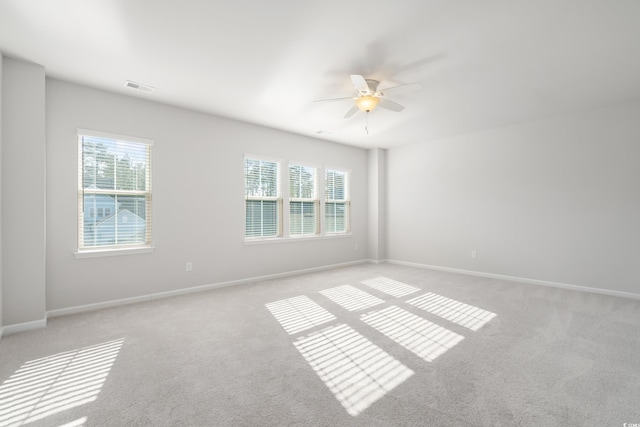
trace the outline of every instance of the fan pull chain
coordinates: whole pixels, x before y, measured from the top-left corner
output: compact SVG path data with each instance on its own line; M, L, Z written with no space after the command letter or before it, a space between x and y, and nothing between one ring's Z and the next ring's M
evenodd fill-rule
M368 125L369 111L366 111L365 118L365 131L367 135L369 134Z

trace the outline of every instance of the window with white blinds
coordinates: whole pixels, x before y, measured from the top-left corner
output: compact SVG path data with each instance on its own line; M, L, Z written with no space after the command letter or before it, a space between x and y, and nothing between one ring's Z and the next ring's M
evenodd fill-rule
M153 141L149 140L90 131L78 130L78 251L146 247L150 247L152 242L152 185L151 162Z
M257 155L245 154L244 158L245 194L245 242L255 243L286 240L350 234L349 172L345 170L333 169L311 166L302 162L293 162L268 158ZM321 183L324 175L324 187Z
M282 233L282 207L283 203L281 187L281 163L277 161L249 157L245 157L244 167L245 179L245 238L281 237Z
M346 233L350 231L350 205L348 187L348 173L345 171L330 169L325 170L325 229L326 233Z
M289 231L291 236L314 235L319 233L319 201L317 195L317 172L316 168L297 164L289 164Z

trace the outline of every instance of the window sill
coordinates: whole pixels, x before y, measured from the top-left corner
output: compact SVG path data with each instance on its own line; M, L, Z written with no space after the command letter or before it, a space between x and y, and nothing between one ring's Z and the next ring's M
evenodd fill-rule
M143 247L121 248L102 249L90 250L78 251L74 252L75 259L89 258L100 257L113 256L130 255L144 253L151 253L156 248L152 246L150 247Z
M345 238L352 237L352 233L337 233L335 234L318 235L310 236L289 237L267 238L245 239L243 244L248 245L273 244L279 243L306 242L310 241L323 240Z

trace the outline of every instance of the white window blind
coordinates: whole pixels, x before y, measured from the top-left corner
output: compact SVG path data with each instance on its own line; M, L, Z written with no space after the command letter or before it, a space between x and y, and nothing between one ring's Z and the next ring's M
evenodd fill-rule
M314 235L319 233L319 201L317 195L317 168L295 164L289 164L289 231L291 236L302 235Z
M78 251L87 250L133 247L150 247L152 240L152 191L151 162L153 141L89 131L78 131Z
M250 157L245 157L245 238L280 237L282 233L282 201L280 162Z
M325 169L325 231L328 233L346 233L350 231L350 206L348 186L348 173L344 171L329 169Z

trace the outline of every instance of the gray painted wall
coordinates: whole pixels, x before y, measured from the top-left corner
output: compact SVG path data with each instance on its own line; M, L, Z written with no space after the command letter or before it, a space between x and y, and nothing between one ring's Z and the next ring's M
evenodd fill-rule
M638 221L640 217L640 101L558 118L552 118L469 134L449 139L392 149L388 151L388 259L532 279L640 294L640 228ZM477 251L477 259L470 258L473 250Z
M2 90L2 243L3 250L2 257L3 324L8 325L45 320L45 307L45 79L45 71L42 66L5 57L3 61Z
M215 283L366 259L367 237L367 151L234 121L140 99L102 91L48 78L46 91L47 113L47 309L53 310ZM155 252L147 254L81 259L74 258L77 241L76 221L77 173L77 128L155 139L153 155L153 219ZM251 245L244 245L244 190L243 157L246 153L342 168L351 170L352 218L352 237ZM185 272L186 261L193 262L193 272Z
M0 50L0 339L3 334L3 268L2 245L2 177L3 173L2 164L2 122L3 118L2 109L3 100L2 93L2 89L4 84L3 79L3 56Z
M0 310L3 326L44 319L45 309L54 310L221 282L372 258L404 261L640 294L640 274L635 267L640 260L638 217L640 213L640 102L489 130L438 141L387 150L366 150L335 144L55 80L45 79L43 67L4 57L1 89L0 222L2 279L0 283ZM77 127L154 139L154 253L83 259L73 257L76 246ZM248 153L352 170L352 237L253 245L243 244L243 155ZM193 262L193 272L185 272L186 261Z
M368 180L369 190L369 205L368 254L368 258L375 261L380 261L385 259L385 248L386 244L385 235L385 225L386 221L385 212L385 174L386 150L377 148L369 150Z

